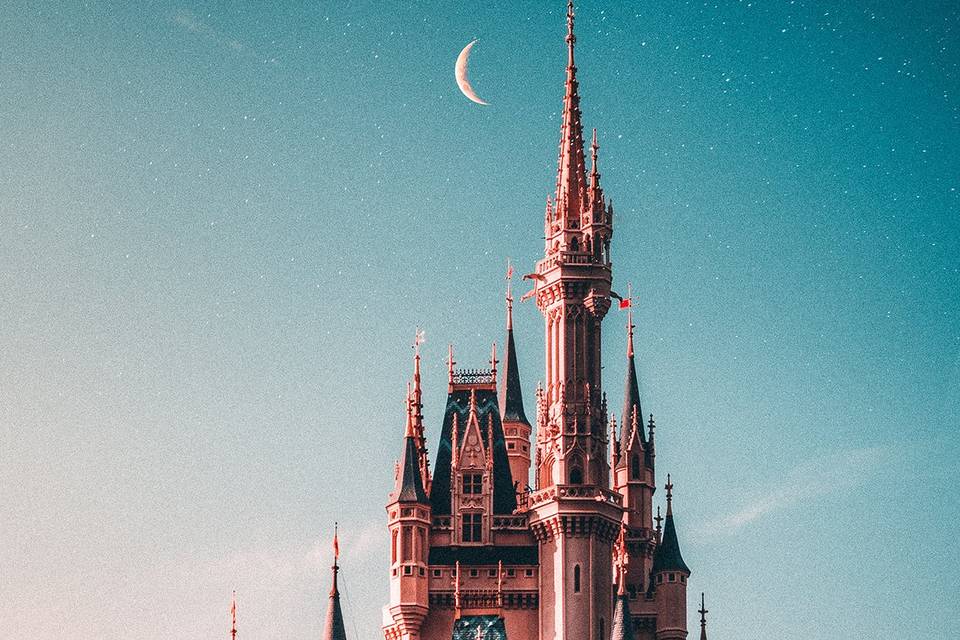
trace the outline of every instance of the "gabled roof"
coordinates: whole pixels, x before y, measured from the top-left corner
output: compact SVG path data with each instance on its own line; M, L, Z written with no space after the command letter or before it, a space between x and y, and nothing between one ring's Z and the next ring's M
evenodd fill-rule
M471 392L475 392L478 422L483 435L483 443L488 441L487 426L492 423L493 461L493 513L498 514L511 514L517 507L495 387L489 384L457 384L448 394L447 402L431 487L430 501L433 515L449 515L451 510L451 489L450 485L453 420L456 415L461 434L469 419Z

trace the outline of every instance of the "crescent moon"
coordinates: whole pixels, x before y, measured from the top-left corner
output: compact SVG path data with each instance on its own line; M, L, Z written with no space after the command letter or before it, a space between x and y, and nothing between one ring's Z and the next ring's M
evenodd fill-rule
M476 39L466 45L460 53L457 59L455 67L455 76L458 87L465 96L472 101L478 104L487 106L489 104L479 97L474 90L467 77L468 61L472 48L477 41Z

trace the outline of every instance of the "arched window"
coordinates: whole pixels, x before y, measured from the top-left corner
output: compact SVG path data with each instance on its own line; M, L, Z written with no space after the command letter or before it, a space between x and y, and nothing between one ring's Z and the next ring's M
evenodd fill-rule
M581 569L579 564L574 566L573 578L574 582L574 593L580 593L581 589Z
M404 563L413 560L413 535L412 530L408 528L403 528L403 535L401 541L401 558Z
M551 455L540 467L539 482L538 488L544 488L554 484L553 475L553 468L554 460Z
M569 462L569 483L573 485L578 485L583 484L583 466L582 461L579 455L573 455Z
M392 533L391 558L391 564L396 564L397 560L398 533L399 531L395 530Z
M631 462L631 479L635 480L639 480L641 472L640 461L639 455L633 454Z
M570 245L570 251L575 252L579 251L579 242L577 237L575 237L571 240Z

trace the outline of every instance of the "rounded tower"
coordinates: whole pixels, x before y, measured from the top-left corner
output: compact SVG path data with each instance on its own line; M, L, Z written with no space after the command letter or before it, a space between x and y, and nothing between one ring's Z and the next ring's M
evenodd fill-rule
M431 519L431 505L426 491L421 459L423 453L418 446L419 434L423 432L420 422L419 351L415 356L414 392L408 393L404 446L397 470L395 487L386 506L390 536L390 601L385 610L385 635L390 640L415 640L419 637L421 624L429 610L429 585L427 573Z
M662 535L662 539L655 552L651 575L653 582L657 613L656 622L656 640L684 640L687 635L686 607L687 583L691 573L681 555L672 509L672 486L669 473L666 486L667 510Z

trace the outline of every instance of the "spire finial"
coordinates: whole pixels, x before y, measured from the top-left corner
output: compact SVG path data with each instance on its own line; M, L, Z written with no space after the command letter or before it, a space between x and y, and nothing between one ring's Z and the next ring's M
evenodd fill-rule
M339 522L335 521L335 528L333 540L334 562L334 566L338 569L339 551L338 524Z
M498 563L497 578L497 595L498 607L503 608L503 561L499 559Z
M661 514L660 506L658 504L657 509L657 514L654 519L657 523L656 528L658 543L661 538L662 532L662 526L663 518Z
M612 465L611 466L616 467L619 462L619 447L618 449L619 442L617 436L617 424L615 416L611 414L609 421Z
M338 563L339 554L338 523L334 523L333 549L334 560L332 567L333 580L330 592L326 618L320 640L346 640L346 635L340 603L340 597L337 582L339 568Z
M416 327L415 332L415 338L413 342L413 347L415 354L415 359L419 361L420 353L420 347L425 341L425 332L421 327Z
M505 295L507 314L507 330L511 332L513 328L512 313L513 306L512 287L513 266L509 258L507 260L507 268L505 280L507 280L506 297Z
M236 596L236 591L234 590L232 594L231 613L232 622L231 631L231 636L233 640L236 640L237 630L236 615L237 611Z
M625 578L629 557L625 541L626 528L624 523L621 521L621 527L614 551L614 562L616 571L618 586L618 595L624 595L625 591Z
M569 228L579 221L586 205L587 180L585 171L584 146L576 70L574 63L574 11L572 0L567 7L567 34L565 39L568 45L568 64L566 70L565 91L562 117L556 195L554 202L554 217L557 221L556 228L547 230L548 237L559 228Z
M592 132L591 155L591 186L596 188L599 177L598 168L598 153L599 147L597 135L597 129L593 128Z
M628 294L626 299L628 312L628 320L627 324L628 334L627 355L630 359L634 357L634 327L633 320L632 291L632 285L628 282Z
M453 351L453 347L451 343L448 346L448 385L452 385L454 377L454 366L456 363L454 360Z
M456 617L459 618L460 612L460 563L458 559L455 563L454 584L454 598Z
M412 433L418 440L417 444L418 448L423 448L422 399L421 376L421 358L420 347L425 341L425 331L418 327L415 332L415 338L413 343L414 355L414 370L412 391L408 388L408 392L410 407Z
M470 392L469 409L469 413L470 419L477 419L477 412L476 389L472 387Z
M701 606L698 612L702 616L700 621L701 627L700 640L707 640L706 627L706 614L709 611L705 609L704 593L701 593Z
M490 361L493 383L496 384L497 378L497 365L499 362L497 358L497 351L496 342L493 342L492 344Z
M421 359L420 348L425 341L425 331L418 326L415 331L415 337L413 342L414 356L414 401L419 407L420 403L420 386L421 370L420 363Z
M338 526L338 522L335 522L335 527L333 539L333 549L334 559L332 567L333 578L330 596L339 596L338 585L338 581L339 563L338 565L339 553Z
M671 476L668 472L667 479L667 483L665 486L666 491L667 507L667 517L672 516L672 494L674 486L671 480Z
M406 417L404 437L406 438L414 436L413 416L414 412L414 406L410 382L407 383L406 400Z

